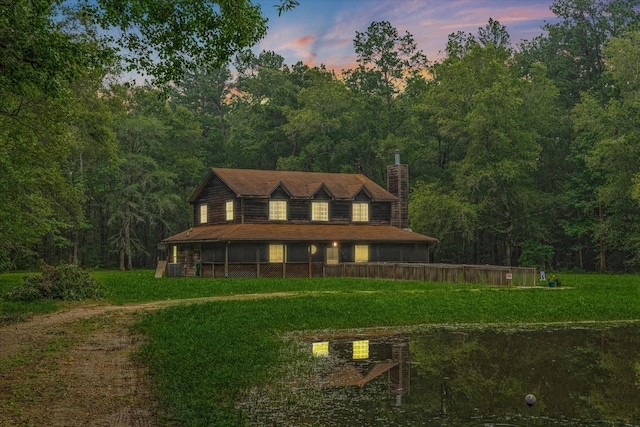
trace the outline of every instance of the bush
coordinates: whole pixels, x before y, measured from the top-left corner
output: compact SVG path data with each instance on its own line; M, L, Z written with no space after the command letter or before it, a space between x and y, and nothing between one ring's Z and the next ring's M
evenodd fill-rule
M84 270L77 264L61 264L56 267L45 265L41 266L42 275L37 275L33 274L25 276L23 285L15 288L3 297L6 301L33 301L41 299L46 299L70 301L77 301L85 299L98 299L102 297L103 291L101 287L89 276L88 272Z

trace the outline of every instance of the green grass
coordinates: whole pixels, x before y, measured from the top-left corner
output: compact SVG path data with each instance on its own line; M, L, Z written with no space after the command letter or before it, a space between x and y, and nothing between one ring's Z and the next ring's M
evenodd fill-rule
M173 416L185 425L242 425L242 415L235 407L236 402L249 387L269 382L274 368L282 364L283 334L294 331L379 327L403 327L420 324L525 324L545 322L562 322L640 320L640 275L595 275L561 274L563 287L558 289L539 287L535 289L415 282L348 279L155 279L152 271L121 272L99 271L91 275L107 289L106 300L116 304L223 295L298 291L293 297L226 301L177 306L146 315L136 327L150 338L138 357L148 366L162 400ZM17 283L14 276L0 275L0 290L7 290L9 282ZM0 303L0 314L5 310L5 303Z
M172 278L154 279L154 271L146 270L122 273L118 271L97 271L92 273L92 277L106 287L106 299L111 302L117 304L166 300L242 294L283 292L340 292L377 291L390 292L415 289L415 282L380 280L366 280L346 278L332 279L220 279L197 278ZM432 287L447 289L470 287L470 285L436 284L431 284Z

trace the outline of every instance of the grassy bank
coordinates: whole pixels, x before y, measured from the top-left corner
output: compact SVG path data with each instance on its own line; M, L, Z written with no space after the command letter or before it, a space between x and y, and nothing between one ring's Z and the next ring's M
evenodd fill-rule
M606 275L561 275L563 288L519 288L415 282L346 279L250 279L242 280L220 279L153 279L153 271L123 272L92 272L92 276L106 287L106 301L117 304L223 295L284 292L295 292L294 296L251 300L233 300L172 307L145 316L136 327L150 338L139 357L149 368L158 388L159 395L174 418L185 425L242 425L242 414L235 409L236 400L249 387L269 381L275 367L282 363L282 335L289 332L334 329L380 327L402 327L420 324L525 324L529 323L634 320L640 319L640 276ZM0 275L0 292L20 283L16 276ZM0 313L21 308L1 302ZM42 303L43 310L56 308ZM34 310L25 304L23 310Z
M171 408L176 418L188 425L242 425L242 415L234 407L234 402L247 387L269 381L274 367L281 365L282 334L289 332L305 330L405 326L420 324L461 324L491 323L510 324L553 322L605 321L640 319L640 279L636 276L578 276L562 275L564 287L559 289L540 288L534 289L496 288L409 282L390 282L341 280L279 283L268 281L247 281L248 287L263 286L263 291L286 290L312 290L318 293L300 295L296 297L243 301L229 301L171 308L148 316L138 325L151 339L141 356L157 381L165 404ZM238 282L224 285L241 286Z

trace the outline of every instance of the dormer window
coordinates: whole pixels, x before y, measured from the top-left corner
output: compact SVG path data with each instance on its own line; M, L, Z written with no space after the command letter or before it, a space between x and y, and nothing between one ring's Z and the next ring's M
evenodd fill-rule
M226 221L233 221L234 217L234 200L230 200L225 203L225 217Z
M206 224L208 221L208 211L206 203L205 205L200 205L200 223L202 224Z
M369 222L369 203L355 202L352 205L352 222Z
M328 209L329 211L329 203L326 201L312 201L312 221L329 221Z
M287 221L287 202L284 200L269 200L269 220L282 221Z

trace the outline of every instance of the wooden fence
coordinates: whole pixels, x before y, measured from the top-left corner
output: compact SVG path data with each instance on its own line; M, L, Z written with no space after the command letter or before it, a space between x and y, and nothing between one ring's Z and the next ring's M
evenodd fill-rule
M322 263L231 263L227 264L219 263L203 263L201 273L203 277L257 278L261 277L278 278L331 277L346 277L397 280L410 280L436 282L480 284L499 286L535 286L537 279L537 269L531 268L479 265L433 264L403 263L344 263L332 265L326 265ZM183 277L196 274L185 269L177 274Z
M345 263L333 265L325 265L324 277L347 277L370 278L397 280L411 280L437 282L479 284L502 286L510 285L517 286L536 286L537 278L537 270L533 268L479 265L431 264L397 263Z

